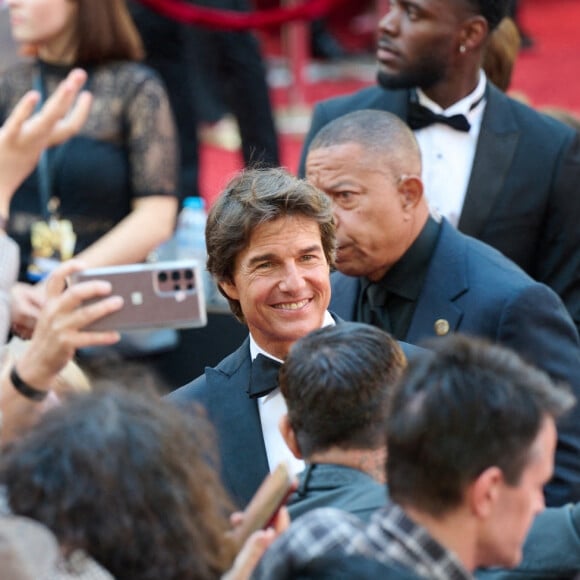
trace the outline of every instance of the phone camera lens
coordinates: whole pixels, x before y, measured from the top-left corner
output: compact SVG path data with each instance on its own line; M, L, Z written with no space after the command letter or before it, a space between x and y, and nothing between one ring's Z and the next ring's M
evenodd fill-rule
M171 274L171 276L172 280L177 281L180 279L180 275L179 271L173 271Z
M190 280L192 280L194 276L193 270L189 269L188 269L184 271L184 275L185 279Z
M166 272L160 272L158 275L158 281L162 283L167 281L168 277Z

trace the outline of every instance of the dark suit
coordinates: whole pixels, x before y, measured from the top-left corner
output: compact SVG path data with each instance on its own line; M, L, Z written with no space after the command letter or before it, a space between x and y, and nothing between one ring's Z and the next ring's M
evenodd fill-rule
M498 252L484 244L457 231L447 221L443 220L439 239L432 255L421 293L416 304L407 336L397 338L413 343L436 336L435 322L440 319L448 321L450 331L480 336L509 347L556 379L568 382L580 401L580 342L577 331L558 296L548 287L533 280ZM576 405L575 410L560 423L556 473L547 489L547 502L554 506L580 499L580 406ZM335 273L331 276L332 288L331 310L344 319L355 320L360 283L358 278Z
M513 260L533 278L550 286L561 296L576 325L580 330L580 136L572 129L508 97L489 83L486 90L487 101L468 187L458 229L491 245ZM394 113L405 121L407 116L408 90L390 91L377 87L371 87L356 93L319 103L314 111L311 127L304 144L300 169L303 176L306 152L313 137L327 123L350 112L363 109L377 109Z
M169 395L169 399L182 408L196 401L205 407L218 435L218 440L222 482L238 506L245 507L265 477L269 472L269 468L258 409L257 400L249 398L247 391L250 379L251 365L249 337L239 348L220 362L215 368L206 368L205 374ZM411 345L401 345L408 357L420 350Z

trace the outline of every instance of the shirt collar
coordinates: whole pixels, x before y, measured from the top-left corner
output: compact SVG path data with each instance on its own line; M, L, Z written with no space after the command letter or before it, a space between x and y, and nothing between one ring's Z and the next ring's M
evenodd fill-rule
M416 94L419 103L434 112L440 114L444 114L447 116L458 114L462 114L467 116L473 111L481 106L484 102L485 91L487 79L483 70L480 70L479 79L477 86L472 92L449 107L444 109L426 95L420 88L416 88Z
M417 238L404 254L396 263L383 277L379 283L387 292L400 296L406 299L416 301L419 297L432 255L438 239L441 224L430 216ZM367 284L371 283L368 279L364 279Z

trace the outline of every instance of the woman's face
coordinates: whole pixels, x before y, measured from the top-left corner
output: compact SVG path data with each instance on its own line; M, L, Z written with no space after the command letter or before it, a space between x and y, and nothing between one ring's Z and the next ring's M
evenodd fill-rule
M40 48L47 47L71 47L76 25L77 2L73 0L7 0L10 16L12 34L17 43L33 44Z

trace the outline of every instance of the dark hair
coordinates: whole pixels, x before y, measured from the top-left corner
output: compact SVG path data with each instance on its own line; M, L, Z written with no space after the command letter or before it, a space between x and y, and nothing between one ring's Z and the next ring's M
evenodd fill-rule
M526 364L513 351L475 339L454 335L427 344L432 350L412 359L404 376L394 395L387 423L387 470L390 496L403 506L410 505L437 516L460 504L464 489L486 469L493 466L500 468L507 483L516 486L530 458L531 448L547 416L556 417L573 406L574 398L566 388L554 384L546 374Z
M400 175L404 173L420 173L421 167L421 156L419 146L413 133L407 125L395 115L386 111L372 110L358 110L337 118L326 125L315 135L309 147L309 151L350 143L359 144L366 152L387 160L393 174Z
M307 181L294 177L281 167L274 169L252 169L244 170L231 180L209 212L206 228L206 240L208 256L207 265L208 271L219 281L233 282L237 256L248 246L252 233L258 225L287 216L301 216L311 219L319 224L322 245L325 256L330 266L334 265L335 232L330 199ZM231 299L222 292L228 300L233 313L243 322L244 320L239 301Z
M464 0L472 9L475 13L483 16L486 20L490 31L496 28L503 18L508 14L508 10L511 0Z
M398 343L387 333L375 327L361 323L345 322L315 330L294 343L280 371L280 387L287 404L289 421L295 433L301 453L308 458L312 453L336 446L345 449L375 449L384 445L386 416L390 391L406 365L406 359Z
M231 509L215 472L208 463L211 457L207 422L200 415L183 413L158 397L117 391L85 395L47 413L36 427L19 440L0 457L0 481L6 488L10 508L15 514L27 516L43 523L55 534L67 554L81 548L118 579L210 579L220 575L232 563L231 547L224 536L228 526L225 510Z
M93 64L101 64L118 60L138 61L144 58L144 51L141 39L127 8L125 0L69 0L78 3L77 28L77 47L76 64L82 65Z

